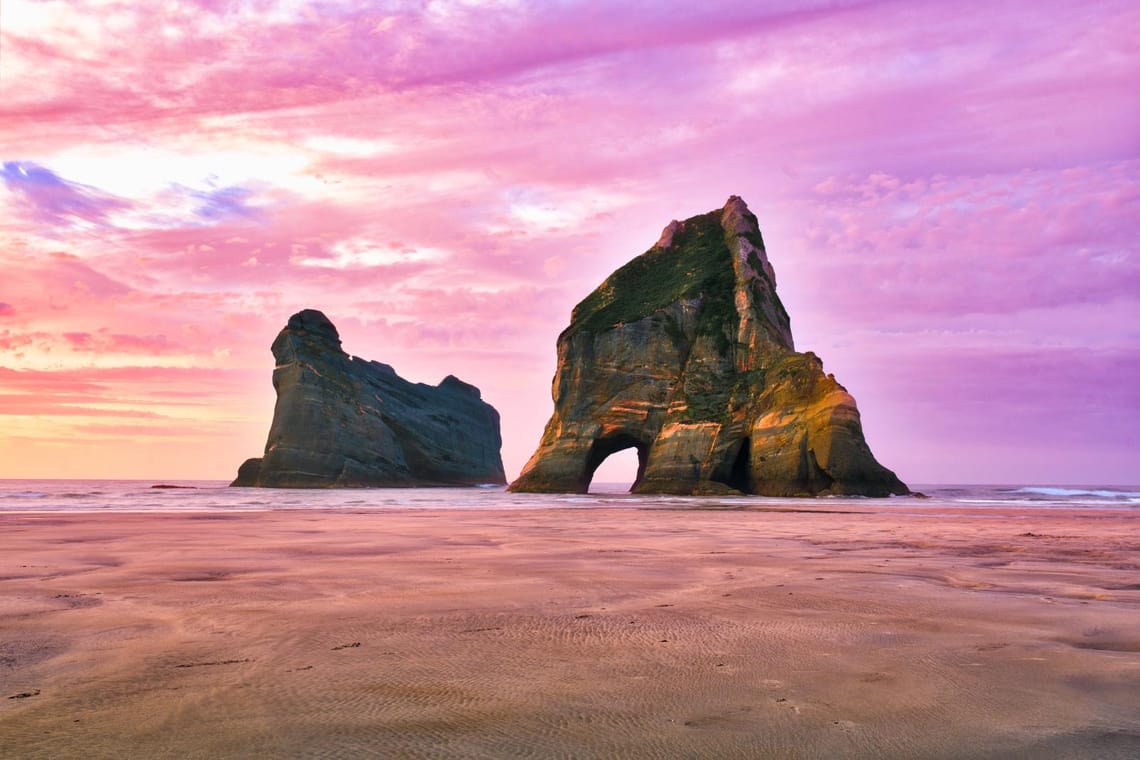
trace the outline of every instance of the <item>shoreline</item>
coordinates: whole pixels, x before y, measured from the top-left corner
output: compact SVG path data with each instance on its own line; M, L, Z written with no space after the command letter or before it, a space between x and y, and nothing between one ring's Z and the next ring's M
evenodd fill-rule
M23 757L238 757L376 753L396 757L609 756L642 757L1133 757L1140 751L1140 517L1122 509L1000 509L923 502L920 516L889 509L855 513L808 509L569 507L533 509L285 509L183 512L0 512L0 748Z

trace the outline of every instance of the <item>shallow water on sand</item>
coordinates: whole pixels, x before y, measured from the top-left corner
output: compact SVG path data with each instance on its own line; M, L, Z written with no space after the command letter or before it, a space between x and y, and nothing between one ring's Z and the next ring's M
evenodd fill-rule
M230 488L225 481L69 480L0 480L0 512L28 511L171 512L230 510L348 509L357 510L457 509L678 508L740 509L795 508L815 510L897 511L949 515L942 507L980 508L1001 507L1140 510L1140 486L918 485L914 489L930 498L896 497L888 499L864 499L856 497L828 497L813 499L750 497L705 497L647 496L627 494L628 484L594 483L590 494L513 494L498 486L471 488L333 489L286 489Z

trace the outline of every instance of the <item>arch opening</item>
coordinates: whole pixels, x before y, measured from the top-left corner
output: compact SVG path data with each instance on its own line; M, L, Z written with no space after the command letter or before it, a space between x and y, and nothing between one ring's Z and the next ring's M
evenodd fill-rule
M734 453L730 453L729 458L731 464L728 470L727 477L722 481L730 487L747 494L754 493L754 485L751 473L751 463L750 438L744 437Z
M589 492L599 467L614 454L631 449L635 449L637 460L636 473L628 490L632 492L642 480L646 469L648 446L632 436L625 434L620 434L595 440L588 454L581 492ZM612 469L608 467L603 471L603 476L612 478L621 471L619 463L617 467ZM618 475L623 483L628 476L623 477Z

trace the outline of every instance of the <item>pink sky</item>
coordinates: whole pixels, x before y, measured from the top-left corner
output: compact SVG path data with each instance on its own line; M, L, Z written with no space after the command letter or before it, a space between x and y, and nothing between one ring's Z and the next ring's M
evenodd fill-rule
M232 478L243 459L261 452L272 413L270 342L293 311L320 308L337 324L348 352L392 364L404 378L435 384L449 372L477 385L502 414L506 473L513 478L534 449L550 411L556 340L573 306L616 267L648 248L670 220L708 211L739 193L758 216L799 350L814 350L857 398L872 450L907 482L1137 483L1140 477L1140 4L1033 0L940 3L740 1L625 3L483 0L399 2L3 0L0 32L0 477Z

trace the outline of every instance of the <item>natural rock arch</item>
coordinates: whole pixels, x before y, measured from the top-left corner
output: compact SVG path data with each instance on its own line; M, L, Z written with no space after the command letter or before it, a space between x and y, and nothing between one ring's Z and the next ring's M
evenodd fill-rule
M638 468L632 484L630 490L635 491L643 478L648 457L649 444L633 435L620 433L603 437L597 438L591 445L586 458L584 473L584 482L580 488L580 492L587 492L598 469L604 461L612 455L631 448L635 449L638 461Z
M788 315L776 293L775 273L768 260L756 218L740 198L732 196L723 208L669 225L653 248L620 268L574 309L570 323L558 338L558 365L553 384L554 411L536 451L510 489L514 491L585 492L599 463L619 447L638 446L641 466L632 490L642 493L751 493L769 495L857 494L874 496L907 493L906 485L875 459L865 441L855 401L812 353L795 352Z

